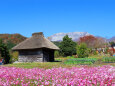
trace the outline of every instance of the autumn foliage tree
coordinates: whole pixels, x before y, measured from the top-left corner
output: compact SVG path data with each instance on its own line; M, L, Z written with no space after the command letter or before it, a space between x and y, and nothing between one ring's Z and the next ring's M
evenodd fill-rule
M106 39L105 39L101 37L97 37L97 39L95 43L95 48L105 48L107 44Z
M80 37L79 42L80 43L85 43L86 44L88 48L99 48L104 47L105 41L105 39L100 37L96 37L92 35L87 35L89 36Z
M16 45L17 44L25 40L27 38L19 34L0 34L0 39L4 40L3 41L3 43L7 44L8 48L9 49L10 49Z
M96 40L98 39L92 35L87 35L89 36L80 37L79 43L85 43L86 44L88 48L94 48Z

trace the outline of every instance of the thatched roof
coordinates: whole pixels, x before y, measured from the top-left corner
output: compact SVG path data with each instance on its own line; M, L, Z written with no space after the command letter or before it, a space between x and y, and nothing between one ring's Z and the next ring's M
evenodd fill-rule
M34 33L31 35L33 36L20 43L11 49L13 50L17 50L30 49L34 49L45 48L57 50L59 49L56 45L51 42L46 38L44 36L42 32L38 32L40 33Z

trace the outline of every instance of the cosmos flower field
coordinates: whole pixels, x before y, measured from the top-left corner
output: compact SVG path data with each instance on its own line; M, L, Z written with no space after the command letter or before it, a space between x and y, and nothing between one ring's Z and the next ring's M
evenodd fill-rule
M48 69L36 68L28 69L12 67L0 67L0 86L115 86L115 67L110 66L94 67L81 66L81 67L63 68L56 68Z

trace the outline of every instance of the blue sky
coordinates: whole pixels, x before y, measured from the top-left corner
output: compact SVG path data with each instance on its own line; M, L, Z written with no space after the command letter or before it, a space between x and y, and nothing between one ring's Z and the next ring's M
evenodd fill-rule
M46 37L52 35L56 33L63 32L87 32L96 36L100 36L109 38L113 36L115 36L115 1L113 0L0 0L0 33L19 33L25 36L30 37L33 32L40 32L40 31L44 32L44 33Z

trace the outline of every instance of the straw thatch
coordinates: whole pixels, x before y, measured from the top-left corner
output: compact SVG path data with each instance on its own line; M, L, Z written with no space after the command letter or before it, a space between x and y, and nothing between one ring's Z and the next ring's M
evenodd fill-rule
M51 42L46 38L44 36L42 32L38 32L40 33L34 33L31 35L33 36L20 43L16 46L11 49L14 50L24 50L27 49L25 50L29 49L33 49L46 48L56 50L60 49L56 46L56 45Z

